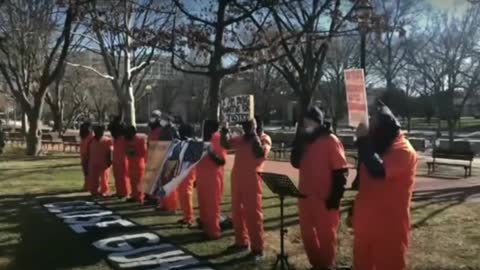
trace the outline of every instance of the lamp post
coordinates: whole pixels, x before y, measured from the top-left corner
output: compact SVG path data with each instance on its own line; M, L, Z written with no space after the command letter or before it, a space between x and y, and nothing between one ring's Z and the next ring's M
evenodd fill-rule
M356 9L356 13L358 22L359 30L361 39L360 54L360 65L366 75L366 44L367 34L369 30L371 22L370 21L372 16L373 10L369 0L360 0L360 1Z
M152 87L151 85L147 85L145 88L147 99L147 106L148 110L147 115L147 119L151 112L151 101Z

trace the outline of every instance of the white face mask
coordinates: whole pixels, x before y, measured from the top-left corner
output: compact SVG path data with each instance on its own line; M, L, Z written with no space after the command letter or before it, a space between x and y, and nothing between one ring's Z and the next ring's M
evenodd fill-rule
M313 133L315 131L315 127L314 127L308 126L310 127L305 127L305 132L309 134Z
M160 124L162 127L167 125L169 123L165 120L161 120L160 123Z

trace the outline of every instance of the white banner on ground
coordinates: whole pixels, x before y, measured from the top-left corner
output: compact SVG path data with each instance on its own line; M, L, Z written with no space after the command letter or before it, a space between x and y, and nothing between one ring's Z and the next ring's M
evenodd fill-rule
M236 96L226 97L222 100L221 105L221 111L223 120L229 123L237 123L246 121L254 117L254 95L238 95Z
M348 109L348 114L349 126L353 127L357 127L361 123L368 125L369 121L368 107L365 80L364 73L363 69L349 69L344 71L345 79L346 93Z

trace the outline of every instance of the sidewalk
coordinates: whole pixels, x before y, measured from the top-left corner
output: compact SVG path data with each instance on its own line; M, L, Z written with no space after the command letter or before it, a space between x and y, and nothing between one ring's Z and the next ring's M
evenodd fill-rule
M426 177L422 175L417 175L415 187L415 191L428 191L449 189L462 188L480 188L480 177L477 170L474 170L473 176L469 178L461 178L462 174L460 173L458 178L454 178ZM294 168L287 162L269 161L266 162L264 171L269 172L288 175L291 179L298 180L298 170ZM231 171L233 164L234 156L228 155L226 169ZM356 175L356 170L350 170L348 180L347 186L350 186ZM480 194L474 194L466 199L469 201L480 202ZM420 170L418 174L421 174ZM420 158L424 159L425 157Z

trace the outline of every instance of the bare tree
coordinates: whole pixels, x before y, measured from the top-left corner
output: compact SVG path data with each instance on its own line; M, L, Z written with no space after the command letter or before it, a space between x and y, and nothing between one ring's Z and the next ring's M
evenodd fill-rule
M100 55L104 65L103 70L91 65L84 65L76 63L68 63L72 66L85 68L110 81L120 103L120 113L125 119L128 124L136 125L135 112L135 99L143 95L142 91L144 90L143 79L147 76L146 69L160 57L161 53L159 49L165 49L168 43L168 36L172 13L167 1L145 0L116 0L114 1L92 1L91 5L87 14L85 24L91 31L87 33L78 33L90 42L84 46L86 51Z
M6 0L0 7L0 72L4 79L10 92L21 106L22 110L28 117L29 128L27 134L27 155L39 155L41 147L40 132L39 132L45 96L49 87L61 76L61 72L72 40L71 33L76 14L81 3L72 1L68 6L57 5L54 1L32 0Z
M268 10L265 6L265 1L257 0L245 0L233 1L229 0L207 1L199 1L196 8L187 5L189 1L173 0L177 10L172 46L173 51L171 61L172 65L179 70L190 73L209 77L209 84L207 114L208 118L215 119L219 118L219 104L222 79L233 74L248 70L261 64L268 59L263 59L261 52L271 46L269 36L264 29L268 29Z
M318 87L324 71L324 64L330 44L334 38L340 36L350 33L356 29L347 29L348 24L348 20L353 19L355 8L359 1L348 1L330 0L322 1L318 0L302 1L279 0L271 9L275 23L276 29L280 36L280 38L278 42L281 48L280 53L286 56L275 64L276 69L280 72L293 90L299 100L302 115L304 110L311 104L312 98L314 93Z
M480 19L477 15L480 7L471 7L463 17L459 18L446 14L436 15L428 33L422 34L428 38L425 42L420 42L421 38L418 38L416 50L411 48L408 60L423 77L429 96L435 97L436 112L439 119L446 118L448 126L450 142L453 141L457 124L462 114L465 105L469 99L477 93L480 86L480 54L477 43L480 33L479 27Z
M346 100L346 94L344 78L344 70L353 67L358 61L358 48L357 43L354 37L341 37L333 40L331 48L326 58L323 81L320 87L319 95L324 104L324 108L329 116L331 117L333 130L336 132L338 126L338 122L345 116L347 111Z

